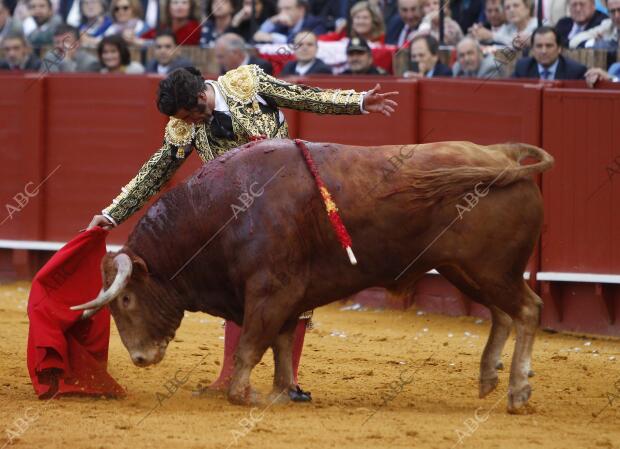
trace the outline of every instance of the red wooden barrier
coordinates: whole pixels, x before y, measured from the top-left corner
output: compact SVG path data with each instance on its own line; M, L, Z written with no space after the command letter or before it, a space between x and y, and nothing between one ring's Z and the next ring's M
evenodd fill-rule
M360 116L330 116L314 114L304 114L300 116L299 127L297 131L297 137L318 142L331 142L370 146L379 145L414 143L418 141L417 130L417 83L410 81L389 77L385 77L380 80L382 92L399 91L398 99L399 105L397 115L390 117L375 114ZM339 88L354 89L358 91L366 91L374 88L377 83L377 79L373 77L358 77L342 76L340 77L314 77L306 79L298 78L299 82L322 88Z
M543 146L557 159L554 169L544 176L545 227L542 239L541 281L544 302L543 325L583 332L609 333L620 335L620 253L620 211L618 207L620 195L620 136L616 130L620 121L620 91L549 88L544 93L543 124Z
M618 134L613 132L620 117L620 92L609 90L562 89L563 83L523 83L452 80L402 80L381 77L382 90L399 90L399 113L391 118L379 116L325 116L285 111L292 135L310 140L372 145L452 140L468 140L485 144L506 141L521 141L543 146L556 157L556 168L544 176L546 219L542 248L528 268L533 275L542 270L542 293L545 303L543 325L561 329L619 334L620 294L620 246L618 209L620 164ZM0 76L0 171L0 199L8 216L7 204L18 210L0 226L0 239L61 241L69 239L112 199L161 144L166 118L157 112L153 102L159 77L69 76L4 76ZM380 291L368 291L358 298L404 308L415 302L422 308L443 313L484 315L486 309L471 303L438 275L429 275L418 284L411 298L393 298ZM10 272L25 277L40 265L43 252L0 250L0 277ZM378 79L361 77L299 79L307 84L333 88L371 89ZM138 217L133 218L111 234L110 243L123 243ZM172 183L183 179L202 163L192 154ZM557 279L557 275L580 275L584 273L604 276L585 279ZM29 191L48 177L36 195L27 196ZM536 265L541 256L542 269Z
M0 196L3 207L0 216L0 234L4 239L37 240L43 237L43 221L42 214L47 185L41 183L49 173L44 172L43 162L44 156L44 141L43 130L45 117L43 91L43 79L37 73L25 76L3 75L0 79L0 123L4 124L0 128L0 177ZM38 265L35 260L38 256L25 251L2 251L0 255L0 275L14 273L21 277L30 276L33 267Z

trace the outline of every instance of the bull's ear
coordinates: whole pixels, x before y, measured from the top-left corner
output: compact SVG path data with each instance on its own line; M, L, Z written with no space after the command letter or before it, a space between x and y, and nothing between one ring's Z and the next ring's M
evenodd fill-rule
M108 289L114 280L116 275L116 267L114 263L114 257L116 254L111 252L107 252L104 256L101 262L101 266L103 285L103 289Z
M137 256L133 256L132 258L133 270L132 268L133 274L134 272L137 277L144 277L148 276L149 273L147 265L145 261L141 257Z

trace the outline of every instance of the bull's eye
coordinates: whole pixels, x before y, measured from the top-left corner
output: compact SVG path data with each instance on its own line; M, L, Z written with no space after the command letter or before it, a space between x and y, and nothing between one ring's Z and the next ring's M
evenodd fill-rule
M122 297L122 306L126 308L127 307L129 306L130 302L130 298L126 295Z

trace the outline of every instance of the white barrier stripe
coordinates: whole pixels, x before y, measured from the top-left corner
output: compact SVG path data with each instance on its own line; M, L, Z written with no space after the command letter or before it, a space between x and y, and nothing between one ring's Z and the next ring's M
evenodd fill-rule
M593 283L611 283L620 284L620 275L611 274L578 273L562 272L540 272L536 274L538 281L578 282ZM0 239L0 249L42 250L49 251L57 251L67 243L65 242L57 242L24 240L8 240ZM108 251L119 251L123 245L106 245ZM530 280L530 272L524 272L524 279ZM426 274L438 275L437 270L433 269Z
M425 274L439 275L440 274L437 270L433 269L429 271ZM529 280L530 278L530 272L524 272L523 277L525 280Z
M620 275L614 274L605 274L583 273L557 272L539 272L537 275L537 281L548 281L571 282L598 283L615 283L620 284Z
M67 242L34 241L32 240L6 240L0 239L0 249L12 249L35 250L56 251L63 247ZM121 249L123 245L106 245L107 251L117 251Z

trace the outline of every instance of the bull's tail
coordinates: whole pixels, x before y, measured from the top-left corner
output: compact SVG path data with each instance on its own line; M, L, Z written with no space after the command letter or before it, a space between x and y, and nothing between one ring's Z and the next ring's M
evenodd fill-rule
M504 151L507 155L519 165L512 167L507 170L506 181L499 185L506 185L518 180L536 174L541 173L552 167L554 163L554 157L541 148L532 145L521 143L507 143L509 144L491 145L489 148L496 150ZM539 162L527 165L520 165L520 162L527 157L532 157Z
M410 173L411 184L406 190L415 204L415 208L427 206L437 202L442 199L458 197L467 191L476 188L480 189L506 186L517 181L542 172L552 167L554 160L552 156L542 149L532 145L520 143L509 143L488 146L489 149L505 152L509 159L505 165L445 167L424 171L413 169ZM521 165L520 162L527 157L534 157L538 162L528 165ZM406 189L399 189L387 195L402 192Z

